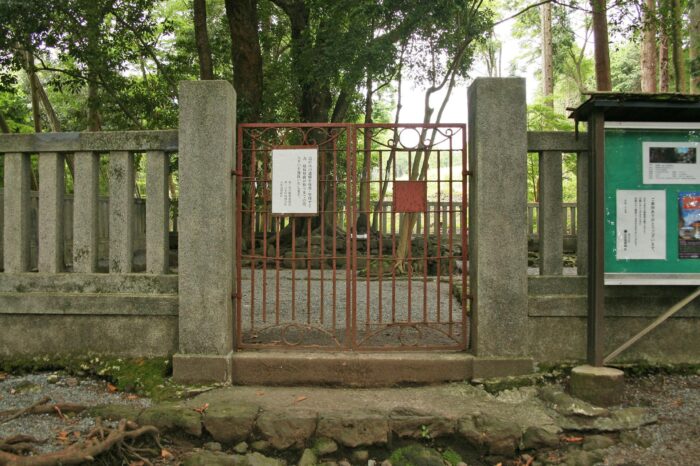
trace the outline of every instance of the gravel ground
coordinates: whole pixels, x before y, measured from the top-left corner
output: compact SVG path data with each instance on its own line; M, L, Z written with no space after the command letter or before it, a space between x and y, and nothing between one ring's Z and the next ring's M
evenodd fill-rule
M0 412L10 410L26 408L46 397L50 398L50 403L76 403L91 407L106 404L127 404L143 407L150 406L150 400L121 393L110 393L106 382L87 378L78 378L53 374L41 373L22 376L0 375ZM37 450L42 453L63 448L65 444L58 437L63 431L76 438L87 433L94 425L94 419L80 415L66 415L64 420L55 415L26 415L4 423L0 422L0 439L19 434L29 435L47 442L37 445ZM49 383L49 379L58 379L53 383Z
M619 443L604 451L604 465L631 466L664 466L700 464L700 399L700 375L682 376L655 375L646 377L628 378L624 406L647 406L658 418L658 423L620 434ZM59 376L57 383L48 383L50 374L37 374L22 376L0 375L0 411L24 408L46 396L51 397L52 402L73 402L92 406L109 403L131 404L142 407L149 406L150 400L143 398L134 399L125 394L110 393L105 382L90 379ZM63 420L57 416L41 415L30 415L0 425L0 438L18 434L24 434L48 441L38 447L39 453L64 448L66 444L60 441L59 434L65 431L69 436L84 435L94 424L94 420L86 416L70 416ZM191 450L193 446L182 448L181 454Z
M278 279L274 269L267 271L264 281L262 270L256 270L252 278L250 270L243 270L242 328L246 342L269 343L284 339L291 343L328 345L343 343L347 326L348 286L344 271L337 271L334 290L331 271L325 271L321 281L321 270L297 270L293 278L290 269L280 270ZM460 340L462 332L462 308L446 281L437 281L436 277L428 277L424 284L422 276L409 280L400 276L394 283L389 275L380 281L375 278L369 280L359 277L356 286L356 323L358 330L357 340L374 345L394 344L453 345ZM414 323L410 328L405 325L388 330L381 322ZM461 285L461 276L453 276L453 285ZM424 321L431 325L419 325Z
M658 375L627 380L625 404L629 406L645 406L658 416L659 421L655 424L642 427L635 431L621 434L621 443L608 449L605 456L606 464L615 465L641 465L686 466L700 464L700 387L700 375L688 376L669 376Z

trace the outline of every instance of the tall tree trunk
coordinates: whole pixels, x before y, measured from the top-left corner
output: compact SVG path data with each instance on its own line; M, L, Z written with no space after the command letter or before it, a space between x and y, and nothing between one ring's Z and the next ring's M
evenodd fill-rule
M214 80L212 58L209 42L207 28L207 23L206 0L194 0L193 6L195 39L198 53L200 68L200 80Z
M606 0L591 0L594 41L594 46L595 66L597 91L612 91L610 67L609 44L607 17L607 7Z
M3 133L7 134L11 132L9 126L6 121L2 113L0 113L0 130Z
M87 103L88 111L87 126L89 131L101 131L100 103L97 85L94 80L94 75L90 72L88 72L88 96Z
M675 88L676 92L685 92L687 88L686 83L685 59L684 57L681 31L682 23L680 0L671 0L672 9L671 30L672 54L675 79Z
M656 25L656 0L644 0L643 17L643 28L641 50L641 88L642 92L656 92L657 88L657 49L656 34L657 30Z
M541 7L542 52L542 75L543 95L545 99L545 104L552 108L554 107L553 97L554 87L553 64L552 29L552 3L544 3Z
M669 90L670 75L669 70L669 40L668 35L665 30L666 29L662 27L660 36L659 53L659 92L668 92Z
M261 116L263 79L261 50L259 41L258 26L257 0L225 0L225 5L232 45L232 55L234 86L237 92L239 107L239 114L241 121L258 122Z
M402 74L403 52L402 52L398 68L397 89L397 101L396 112L394 120L394 131L392 139L393 143L390 152L389 157L387 158L384 170L384 177L381 183L379 197L375 205L372 222L372 229L382 231L378 223L380 221L379 216L379 211L384 201L388 188L389 183L391 179L391 169L396 157L397 147L399 140L399 135L398 126L400 119L400 115L402 107Z
M29 82L32 113L33 124L34 126L34 131L38 133L42 131L40 108L40 100L38 86L38 81L35 70L34 57L31 52L24 52L26 65L25 68Z
M696 94L700 94L700 0L694 0L690 8L689 17L690 53L690 93Z
M371 163L372 129L366 127L364 131L363 152L363 168L361 176L360 195L359 202L360 212L356 226L358 233L364 233L369 231L370 193ZM364 124L371 124L373 121L372 115L373 111L373 92L372 87L373 85L371 72L367 69L366 84L365 109Z

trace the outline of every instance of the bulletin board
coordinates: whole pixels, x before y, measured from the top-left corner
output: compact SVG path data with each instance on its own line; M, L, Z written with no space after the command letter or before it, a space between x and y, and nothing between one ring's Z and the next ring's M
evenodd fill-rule
M677 284L700 285L700 123L605 122L605 284Z

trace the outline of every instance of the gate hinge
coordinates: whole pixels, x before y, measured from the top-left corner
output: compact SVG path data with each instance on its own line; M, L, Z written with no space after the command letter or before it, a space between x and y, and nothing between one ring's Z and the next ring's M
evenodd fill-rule
M463 176L470 176L472 173L472 171L468 170L464 170L462 173Z
M231 170L231 176L242 176L242 172L241 170L237 170L233 169L235 170Z
M237 299L238 295L238 293L237 292L233 292L231 295L231 299L235 299L233 300Z

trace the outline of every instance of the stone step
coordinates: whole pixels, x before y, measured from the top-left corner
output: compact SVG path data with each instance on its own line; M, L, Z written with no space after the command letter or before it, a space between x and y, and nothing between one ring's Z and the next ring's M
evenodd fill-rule
M42 292L0 292L0 314L44 314L67 315L127 315L172 316L178 315L178 294L171 294L81 293Z

